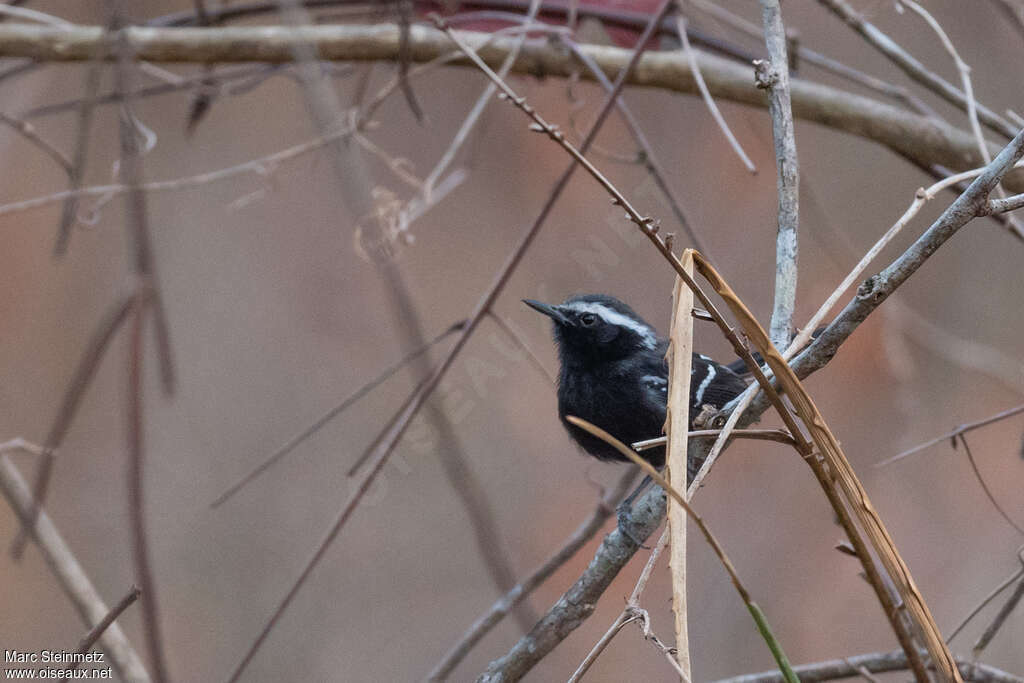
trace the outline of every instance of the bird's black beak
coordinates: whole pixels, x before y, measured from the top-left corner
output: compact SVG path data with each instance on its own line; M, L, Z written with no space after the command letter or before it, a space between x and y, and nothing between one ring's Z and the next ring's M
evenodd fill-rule
M560 311L558 307L533 300L525 299L522 302L535 310L553 319L556 323L564 325L569 324L570 320Z

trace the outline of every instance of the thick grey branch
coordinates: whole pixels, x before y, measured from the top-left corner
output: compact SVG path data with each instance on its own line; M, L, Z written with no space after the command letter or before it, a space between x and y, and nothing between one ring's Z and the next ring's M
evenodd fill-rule
M789 342L796 297L797 281L799 195L799 170L790 92L789 61L787 54L787 39L778 0L761 0L766 45L769 55L768 61L755 61L756 84L768 92L777 172L778 216L776 247L776 273L773 311L770 324L770 337L777 346L783 347Z
M398 25L379 24L371 26L176 28L129 28L124 30L137 58L155 62L225 63L254 61L278 63L293 61L292 48L298 43L312 45L321 60L361 61L397 59L401 44ZM954 127L875 100L798 79L790 81L794 116L870 139L926 168L938 164L959 171L983 164L971 134ZM56 28L6 24L0 25L0 56L25 57L50 61L86 61L104 39L99 27ZM699 52L698 65L713 97L763 107L768 103L763 93L755 87L749 67ZM699 92L686 56L675 51L645 54L626 83L693 94ZM542 41L527 41L513 67L512 72L567 77L579 66L576 60L559 48ZM424 63L451 52L451 43L442 33L425 26L412 26L409 34L408 59ZM516 39L472 32L459 33L489 65L496 66L513 50ZM607 74L615 76L630 59L631 50L595 45L579 46ZM1012 192L1024 191L1024 173L1005 183ZM591 80L593 76L584 69L580 75Z

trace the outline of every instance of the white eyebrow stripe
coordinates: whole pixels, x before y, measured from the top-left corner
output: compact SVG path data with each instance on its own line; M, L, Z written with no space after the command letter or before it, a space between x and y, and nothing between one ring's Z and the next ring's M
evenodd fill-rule
M700 406L702 405L703 397L704 393L716 375L716 370L714 365L709 364L707 374L699 386L695 394L695 405Z
M563 305L564 307L575 312L582 313L589 312L600 316L608 323L632 330L642 338L644 345L651 349L655 348L657 342L655 333L651 328L639 322L600 303L578 301Z

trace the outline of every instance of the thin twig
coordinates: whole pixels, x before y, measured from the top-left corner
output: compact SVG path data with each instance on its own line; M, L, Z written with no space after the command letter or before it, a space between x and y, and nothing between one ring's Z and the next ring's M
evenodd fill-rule
M125 610L138 599L141 592L139 588L133 585L126 594L81 640L76 652L80 655L85 655L101 637L104 633ZM82 659L75 659L68 668L73 671L77 669L82 663Z
M63 397L55 419L43 444L43 449L33 487L32 501L34 506L42 506L46 500L57 448L62 444L83 397L94 376L105 353L118 329L126 319L132 305L132 294L123 295L108 309L87 345ZM30 512L26 518L29 522L19 530L11 546L11 555L16 559L20 558L28 539L28 532L35 520L35 512Z
M667 647L658 637L651 632L649 614L639 607L639 599L648 582L659 556L670 543L667 527L645 565L630 597L627 610L638 615L637 621L644 639L652 643L663 655L679 676L682 683L690 683L691 677L688 670L684 670L677 659L672 648Z
M66 252L73 228L78 219L78 193L83 182L88 154L88 146L94 110L96 94L99 88L103 69L103 61L106 50L99 46L89 62L84 83L84 93L78 106L76 121L75 151L69 173L69 193L64 202L53 253L59 257Z
M734 152L740 159L744 165L752 174L758 172L756 167L738 141L720 111L707 87L702 75L693 50L687 37L687 24L684 16L677 17L678 35L684 52L689 62L696 84L704 103L716 124L729 143Z
M800 43L790 47L794 49L795 55L800 63L808 63L828 72L877 92L882 95L899 101L923 116L941 120L937 113L919 98L907 89L872 76L808 48ZM753 23L708 0L687 0L688 4L693 6L747 35L759 39L763 39L763 27Z
M49 156L70 176L73 172L71 161L59 150L37 133L33 125L23 120L7 114L0 113L0 122L10 127Z
M590 516L584 520L556 552L490 607L488 611L479 617L434 667L428 675L428 680L433 681L445 680L476 644L506 616L512 607L539 586L578 552L601 528L614 511L615 507L626 494L635 480L638 470L631 468L623 474L615 485L605 493Z
M29 487L7 455L0 455L0 491L20 520L32 530L31 534L45 561L87 628L91 628L100 622L110 611L77 559L45 511L36 505ZM102 633L98 641L99 645L109 657L111 665L118 677L129 683L149 683L151 679L142 661L118 624L114 623ZM27 449L37 453L38 449ZM32 525L27 524L32 517Z
M1014 0L992 0L1001 11L1011 22L1016 30L1024 37L1024 7Z
M897 651L866 654L793 667L802 683L816 683L860 676L860 667L872 673L879 673L905 671L909 668L905 653ZM1024 683L1024 679L991 666L958 658L957 663L960 673L964 680L976 683ZM751 674L720 680L713 683L782 683L784 677L777 671L766 671L761 673Z
M820 4L824 5L884 55L913 80L928 88L947 101L966 112L968 107L967 98L963 92L944 79L932 72L891 38L867 20L844 0L819 0ZM1010 123L980 103L977 106L979 119L991 129L1009 138L1013 137L1016 131Z
M669 531L666 527L651 553L643 569L627 602L627 606L614 621L605 634L601 637L567 681L567 683L577 683L624 625L641 618L633 609L639 606L639 599L648 582L656 562L669 542Z
M223 504L248 484L265 472L329 422L406 366L412 359L425 353L434 346L462 328L464 321L456 323L423 345L407 354L351 393L335 406L289 440L255 467L222 492L217 498L210 503L210 508L216 508Z
M557 384L557 377L550 373L538 357L532 350L524 337L510 325L507 321L497 314L492 311L488 311L488 315L491 319L499 328L524 354L530 363L538 372L543 377L552 385Z
M951 642L966 626L974 617L1002 592L1016 581L1024 576L1024 544L1017 549L1016 555L1021 567L1018 569L1008 578L995 587L990 593L971 609L956 627L952 630L947 638L947 643Z
M61 28L68 28L74 26L74 24L54 15L31 9L5 4L0 6L0 15L13 18L40 23L49 26Z
M639 617L623 610L613 622L609 628L595 644L571 676L567 679L567 683L578 683L597 658L604 650L618 632L627 624L639 618Z
M955 448L956 440L959 440L963 447L974 474L978 482L986 496L1003 519L1020 534L1024 536L1024 529L1012 519L996 498L983 477L966 439L965 433L961 432L957 436L953 443Z
M975 658L979 657L983 651L995 636L1006 620L1020 602L1024 595L1024 577L1018 581L1018 583L1013 592L997 613L993 620L978 639L972 649L972 656Z
M128 504L135 571L144 594L142 605L145 637L156 683L169 681L164 651L149 544L145 523L145 496L142 389L143 359L144 350L143 343L145 316L145 295L140 292L132 308L127 371L127 404L126 408L128 453Z
M793 446L797 443L788 432L778 429L742 429L731 432L731 438L769 441L773 441ZM631 447L638 452L665 445L668 438L663 436L633 443ZM687 432L688 439L707 439L720 437L724 430L720 429L694 430Z
M1014 416L1024 412L1024 403L980 420L962 425L946 433L928 440L887 459L876 463L875 467L883 467L942 442L948 441L960 435L989 425Z
M269 78L289 69L288 65L273 64L269 65L259 64L219 69L209 75L203 74L184 77L176 83L163 83L137 88L134 99L139 100L196 88L211 79L217 84L218 89L233 94L244 94ZM20 116L27 120L55 115L78 109L84 98L77 98L37 106L21 111ZM93 95L95 106L114 104L118 102L117 95L111 91ZM229 84L235 81L240 81L235 88L230 88Z
M674 191L667 180L664 168L654 147L650 142L636 118L622 97L617 100L617 106L631 135L640 149L641 163L655 182L667 202L674 217L693 246L705 253L706 245L694 229ZM611 91L613 84L591 55L580 47L575 41L563 39L573 53L586 67L590 75L607 91Z
M991 162L991 156L978 119L977 104L973 90L970 66L963 61L955 47L945 31L933 15L914 0L900 0L909 8L923 18L936 34L953 60L957 70L960 75L965 99L969 123L980 153L986 165ZM1024 229L1012 216L1008 216L1008 228L1019 238L1024 239ZM995 191L1001 198L1005 198L1005 193L1001 187L997 186Z
M441 176L451 163L459 150L465 142L487 106L491 101L497 89L494 84L488 83L466 116L452 140L424 182L424 195L429 195ZM524 31L515 43L499 69L501 76L506 76L518 57L528 34ZM523 27L528 30L532 25L541 5L540 0L532 0L526 15L523 19Z
M127 363L126 432L128 451L127 488L135 571L143 594L142 605L144 631L156 683L165 683L170 680L165 656L156 586L145 520L144 433L143 398L144 331L147 312L152 312L158 357L165 391L169 393L173 387L168 334L155 273L155 261L150 244L147 199L141 187L143 180L142 158L137 139L132 108L131 49L123 32L118 30L116 39L115 90L123 95L119 113L120 169L128 189L125 201L125 218L127 231L133 243L133 269L137 282L133 299ZM122 20L121 0L110 0L111 27L120 29Z

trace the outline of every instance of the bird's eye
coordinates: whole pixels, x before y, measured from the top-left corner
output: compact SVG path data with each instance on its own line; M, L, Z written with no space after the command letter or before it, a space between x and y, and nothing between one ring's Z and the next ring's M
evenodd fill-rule
M580 321L582 325L587 326L591 326L595 324L597 320L597 315L590 313L585 313L580 316Z

